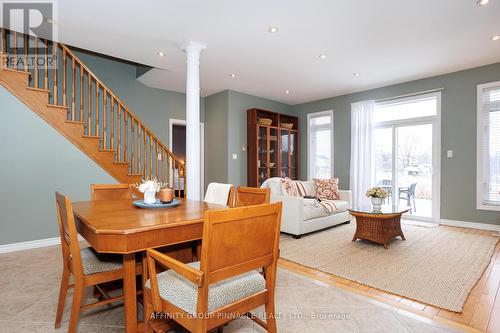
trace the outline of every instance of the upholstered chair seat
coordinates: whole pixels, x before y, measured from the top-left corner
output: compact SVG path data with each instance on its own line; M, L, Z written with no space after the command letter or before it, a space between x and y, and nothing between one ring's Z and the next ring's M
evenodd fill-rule
M123 267L123 259L121 255L110 255L106 254L102 255L95 252L90 248L84 248L80 250L83 268L84 275L89 275L97 273L106 272L124 268Z
M231 278L214 283L209 286L208 297L208 313L212 311L257 293L265 289L266 285L264 277L256 271L252 271ZM160 297L190 314L195 315L197 303L198 287L171 269L157 274L159 291ZM197 270L200 266L200 261L187 264ZM151 289L150 284L150 279L146 283L146 288Z

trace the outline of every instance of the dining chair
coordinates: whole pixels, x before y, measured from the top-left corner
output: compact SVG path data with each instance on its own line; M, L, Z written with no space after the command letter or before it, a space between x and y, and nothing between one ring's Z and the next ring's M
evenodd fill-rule
M182 263L153 249L147 249L147 256L149 279L146 283L144 292L145 298L145 332L152 332L159 323L151 318L170 318L191 332L201 333L221 326L263 305L265 306L266 321L250 316L254 321L271 333L276 333L275 308L275 289L282 202L277 202L272 204L206 211L204 218L202 248L200 261L187 264ZM157 274L157 265L169 269ZM261 267L264 271L264 276L256 271Z
M234 207L240 207L253 205L268 204L270 201L270 189L268 188L244 187L240 186L236 189Z
M218 183L213 182L208 185L204 200L206 202L216 204L229 206L231 207L233 203L234 197L234 187L232 184L228 184Z
M91 198L92 201L97 200L105 200L132 199L132 193L129 184L90 184Z
M73 299L69 324L68 333L73 333L77 331L79 316L80 312L97 306L104 305L122 300L123 296L110 297L107 293L101 290L101 293L105 296L104 300L93 303L82 305L83 292L85 287L92 286L97 286L102 283L123 279L124 273L122 262L122 256L108 255L99 255L90 248L80 248L78 241L76 228L71 201L69 197L56 192L56 203L61 242L63 262L63 271L61 281L60 290L55 322L55 328L60 328L67 292L69 288L74 288ZM70 284L70 278L73 274L73 284ZM140 266L137 271L140 273Z

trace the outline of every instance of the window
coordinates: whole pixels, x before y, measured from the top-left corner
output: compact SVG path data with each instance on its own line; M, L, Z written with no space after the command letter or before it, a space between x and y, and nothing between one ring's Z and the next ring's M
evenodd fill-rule
M308 114L308 175L309 179L318 178L333 178L333 111L325 111L316 113Z
M478 86L478 105L477 152L478 156L477 161L477 209L500 210L500 82L493 83L483 84Z
M401 99L397 101L389 101L377 103L374 112L374 123L382 123L384 122L418 118L436 116L437 114L437 107L438 99L433 95L425 97L421 96Z
M388 209L400 210L409 209L406 218L435 222L439 221L440 211L440 191L439 187L440 163L440 118L441 92L427 93L415 94L410 96L377 102L374 109L374 122L373 155L374 185L385 188L389 193L389 197L385 200L385 204Z

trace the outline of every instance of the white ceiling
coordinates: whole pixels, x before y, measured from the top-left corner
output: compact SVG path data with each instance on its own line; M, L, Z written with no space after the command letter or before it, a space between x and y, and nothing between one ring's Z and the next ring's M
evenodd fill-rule
M145 75L142 79L146 84L164 89L183 92L185 88L185 57L179 45L191 40L206 44L207 48L202 54L200 67L202 92L204 97L226 89L235 90L292 104L304 102L474 67L500 61L500 41L492 42L491 37L500 34L500 0L491 0L487 6L476 6L476 0L206 0L151 0L147 1L115 0L59 0L59 17L57 23L60 42L159 68ZM270 34L267 29L272 26L280 27L278 33ZM318 56L324 53L328 54L327 60L321 60ZM239 74L236 79L230 78L229 73ZM157 56L158 51L166 52L164 57ZM361 76L355 77L353 72L359 72Z

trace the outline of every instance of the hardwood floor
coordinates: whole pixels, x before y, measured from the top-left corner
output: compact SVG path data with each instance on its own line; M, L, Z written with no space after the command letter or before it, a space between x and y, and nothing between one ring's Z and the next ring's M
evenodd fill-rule
M403 297L380 290L327 273L286 260L280 258L280 266L287 269L333 284L355 293L361 294L397 307L402 311L406 311L457 327L468 332L477 332L500 333L500 243L498 243L489 265L476 285L472 290L464 306L463 313L455 313ZM494 234L500 236L490 231L460 228L471 233L488 234L488 235ZM454 227L441 226L444 228L456 228Z

